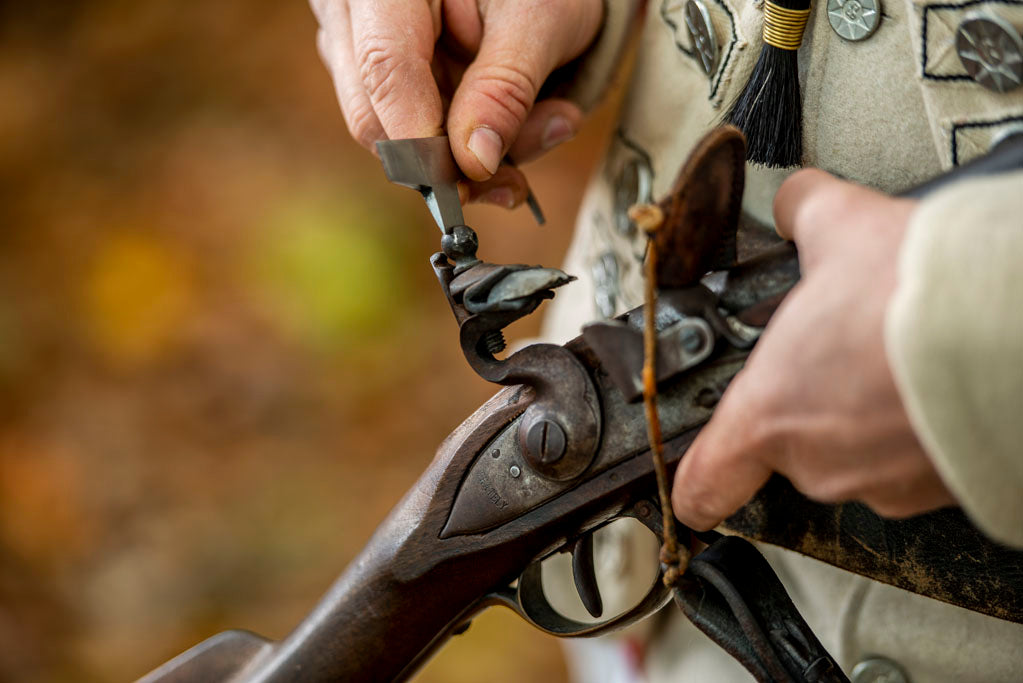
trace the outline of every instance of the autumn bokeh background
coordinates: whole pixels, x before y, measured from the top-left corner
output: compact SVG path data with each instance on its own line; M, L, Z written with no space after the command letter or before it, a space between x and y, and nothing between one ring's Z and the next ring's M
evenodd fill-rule
M439 239L417 194L386 184L375 159L350 142L314 46L315 23L305 3L247 0L189 3L66 0L0 3L0 681L130 681L214 632L240 626L279 639L308 611L430 459L441 439L494 391L467 368L457 348L455 327L427 261ZM543 230L532 225L527 211L471 208L466 215L480 234L482 255L504 262L558 263L567 244L578 197L607 133L605 113L580 140L525 168L550 219ZM557 645L501 610L491 610L420 673L420 681L558 681L565 677ZM534 321L518 327L520 337L536 330Z

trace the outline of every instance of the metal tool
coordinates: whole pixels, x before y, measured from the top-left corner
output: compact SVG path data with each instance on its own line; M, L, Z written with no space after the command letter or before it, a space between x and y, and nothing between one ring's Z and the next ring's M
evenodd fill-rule
M444 234L450 234L456 226L465 225L457 185L463 177L451 153L449 139L445 135L436 137L378 141L377 148L387 177L391 182L418 190L422 194L435 221ZM526 202L536 222L542 226L545 222L545 218L539 203L531 189L527 187L528 192ZM515 164L509 156L503 162L514 168Z
M437 225L445 235L451 234L455 227L465 225L457 185L462 176L451 153L447 136L425 138L377 141L377 149L387 177L391 182L415 189L421 193Z
M544 225L546 221L542 209L531 188L527 186L527 192L526 203L538 225ZM506 156L502 162L512 167L517 167L517 163L509 156Z

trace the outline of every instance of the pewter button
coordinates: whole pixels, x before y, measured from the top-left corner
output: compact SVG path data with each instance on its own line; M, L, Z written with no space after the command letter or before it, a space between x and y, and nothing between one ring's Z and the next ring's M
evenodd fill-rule
M909 679L898 664L884 657L875 656L864 659L855 666L850 677L851 683L909 683Z
M688 0L685 7L685 21L696 56L706 74L711 75L715 70L719 51L715 33L707 7L701 0Z
M962 64L971 78L981 85L996 92L1005 93L1019 86L1023 79L1023 42L1018 31L1005 20L995 15L970 13L961 22L956 33L956 49Z
M635 227L628 215L629 208L638 203L647 203L651 202L652 182L652 172L649 165L644 159L637 157L631 157L623 165L618 174L615 185L614 206L614 216L615 226L620 235L631 236L635 231Z
M849 41L861 41L871 36L879 26L881 15L880 0L828 0L827 10L829 22L833 30L842 38Z

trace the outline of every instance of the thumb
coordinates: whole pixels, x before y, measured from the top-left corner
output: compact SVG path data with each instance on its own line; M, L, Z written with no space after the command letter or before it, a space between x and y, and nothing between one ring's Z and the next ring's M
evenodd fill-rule
M525 11L516 3L497 4L484 18L483 34L476 57L464 74L451 102L447 124L453 152L458 164L469 178L478 181L487 179L496 171L502 159L516 140L528 118L543 83L555 68L580 52L596 33L600 19L599 11L576 18L563 16L556 3L542 4L530 11ZM570 115L574 105L564 104ZM581 114L568 117L577 120ZM580 22L587 27L581 30Z

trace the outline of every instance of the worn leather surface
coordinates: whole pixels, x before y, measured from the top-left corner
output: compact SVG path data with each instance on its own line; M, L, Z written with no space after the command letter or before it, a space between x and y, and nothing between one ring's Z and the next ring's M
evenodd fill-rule
M732 126L724 126L712 130L700 140L681 169L670 192L660 204L665 216L664 225L653 236L659 256L657 266L657 284L660 289L680 288L693 284L709 271L729 267L736 262L736 231L740 216L745 176L745 141L740 131Z
M1023 623L1023 551L1002 545L988 538L973 525L960 509L946 509L902 520L884 519L860 503L829 505L810 501L797 492L786 479L775 475L750 503L724 522L727 528L746 537L785 547L878 581L1005 620Z
M696 626L741 663L760 682L849 683L839 666L821 644L794 605L774 571L755 547L741 537L721 537L693 559L674 594L675 603Z

